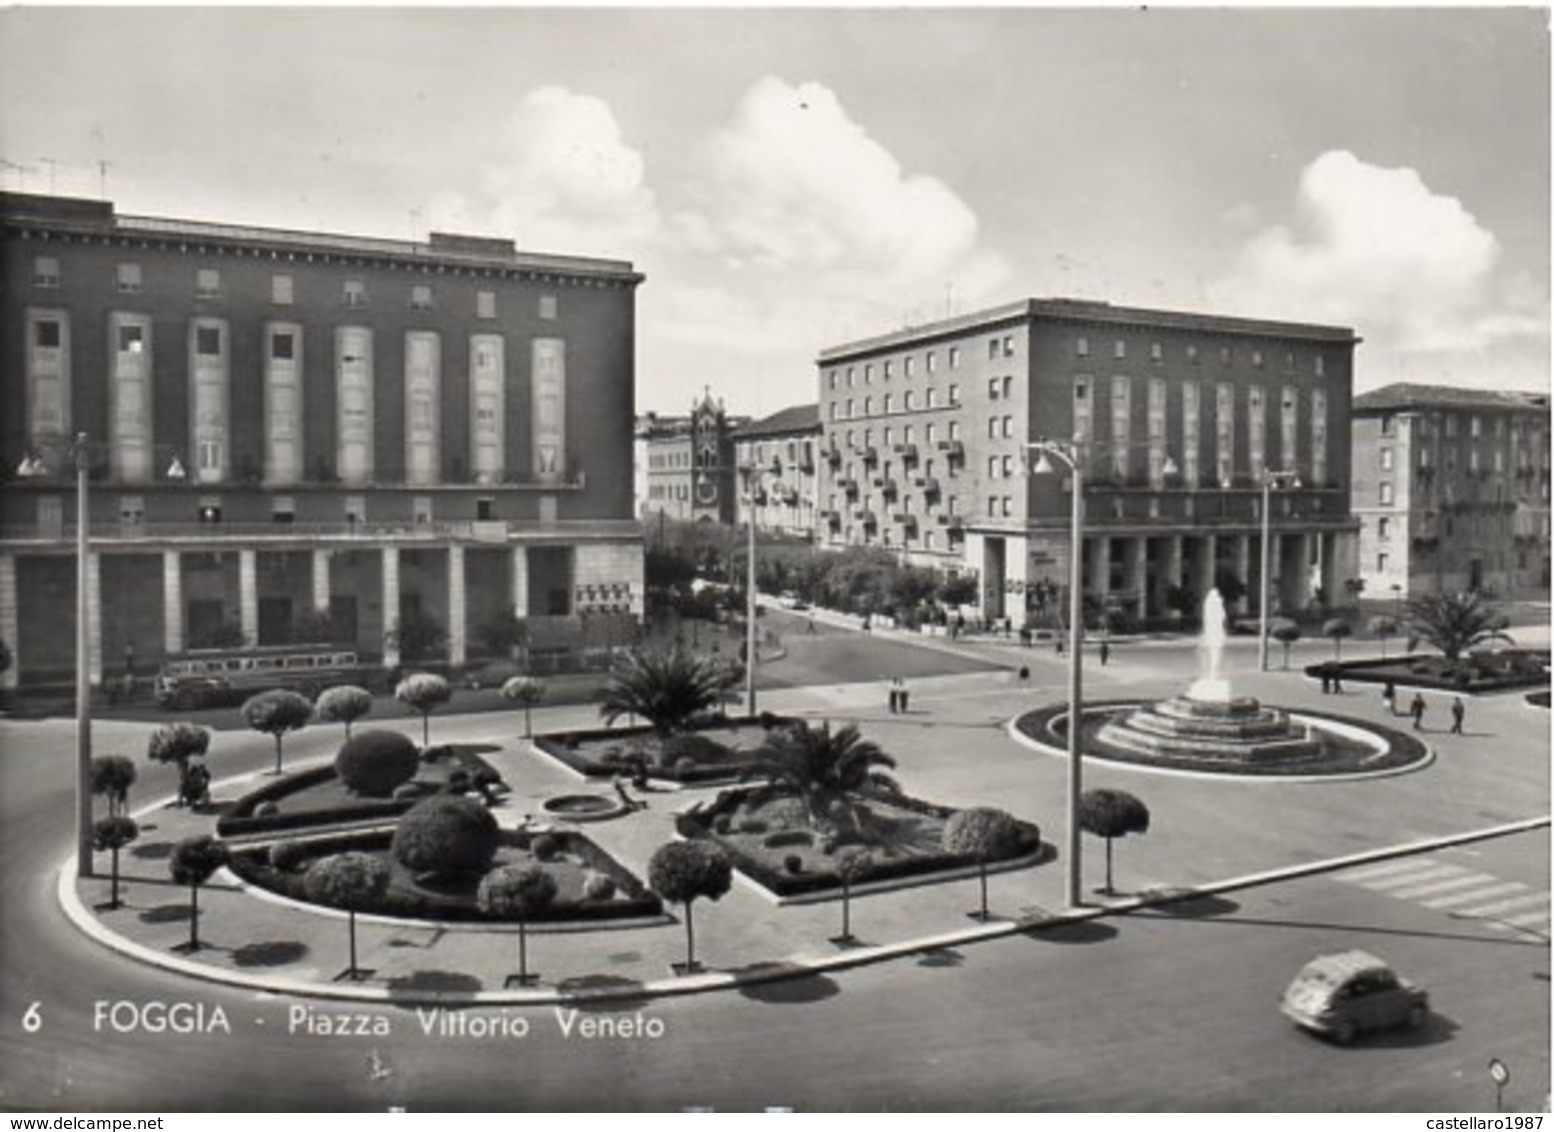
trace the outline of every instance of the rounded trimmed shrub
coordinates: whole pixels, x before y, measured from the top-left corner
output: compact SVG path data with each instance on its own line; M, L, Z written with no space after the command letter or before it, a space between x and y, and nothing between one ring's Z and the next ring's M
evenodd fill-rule
M796 846L808 846L813 844L813 835L811 831L802 829L785 829L769 835L765 839L763 843L766 848L775 849Z
M341 746L335 760L335 770L342 783L354 793L368 797L389 798L397 787L410 781L419 769L419 753L413 741L399 732L377 730L358 733Z
M280 872L295 872L308 860L309 852L305 844L295 841L282 841L271 846L267 856L270 866Z
M582 894L586 900L605 901L612 899L616 891L616 881L606 873L590 870L583 877Z
M956 855L968 856L983 861L997 860L1016 855L1020 846L1020 830L1016 819L1006 811L990 807L974 807L956 811L948 818L943 831L943 844L946 851Z
M253 814L254 817L269 817L274 816L280 813L280 809L277 803L272 800L268 800L259 803L254 807Z
M660 766L678 768L682 761L689 760L692 765L715 765L726 760L731 753L731 749L724 744L703 734L683 733L672 736L661 744L658 757Z
M700 764L688 757L681 757L674 762L673 769L677 774L684 775L694 772Z
M401 817L392 837L391 852L398 862L414 873L444 874L485 872L498 849L499 833L496 821L481 803L468 798L443 794L430 797L416 804Z
M729 814L720 814L713 819L712 828L714 832L722 836L726 836L732 832L732 822Z
M755 818L745 818L738 826L739 832L754 835L766 834L770 826L766 821Z
M803 863L801 857L796 854L789 854L784 857L783 862L784 870L791 875L797 875L803 871Z
M560 857L563 851L562 839L553 834L541 834L533 838L530 847L530 851L535 858L541 861L553 861Z
M378 857L367 853L348 851L323 858L313 863L304 875L304 891L310 901L349 911L371 911L377 908L389 887L390 875L387 865Z
M483 877L477 891L477 904L482 911L493 917L521 920L551 904L558 896L558 885L550 873L535 865L505 865L492 870Z

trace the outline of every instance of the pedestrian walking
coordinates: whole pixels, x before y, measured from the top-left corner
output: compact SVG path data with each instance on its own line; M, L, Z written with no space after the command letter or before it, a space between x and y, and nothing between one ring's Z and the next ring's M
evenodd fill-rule
M1322 686L1322 694L1329 694L1331 690L1332 679L1330 670L1326 663L1320 667L1320 671Z
M1385 705L1390 716L1396 716L1396 692L1395 683L1389 680L1384 685L1382 696Z
M1030 674L1029 666L1021 666L1018 672L1018 678L1021 684L1028 682Z
M1413 721L1413 729L1422 731L1422 721L1427 705L1422 693L1417 692L1410 703L1410 711Z
M898 698L900 710L902 714L906 714L908 711L909 691L903 680L898 680Z
M889 685L888 700L890 714L896 714L899 709L899 692L897 686L897 681L893 679Z
M1100 664L1104 667L1108 664L1110 653L1109 641L1104 640L1100 643L1099 652Z
M1463 734L1463 724L1465 716L1465 705L1459 695L1452 700L1451 711L1453 721L1450 733L1457 734Z

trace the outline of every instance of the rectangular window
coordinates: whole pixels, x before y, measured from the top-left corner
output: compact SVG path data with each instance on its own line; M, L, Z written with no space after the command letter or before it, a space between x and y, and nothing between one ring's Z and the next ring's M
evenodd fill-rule
M1013 416L1004 416L1002 420L1001 430L1003 438L1009 439L1013 437Z
M1119 478L1126 478L1129 466L1129 449L1131 445L1131 380L1125 376L1113 376L1111 384L1111 419L1112 473Z
M121 324L117 328L117 348L120 353L141 353L144 348L144 326L137 324Z
M1073 419L1075 436L1086 442L1090 440L1092 424L1091 407L1089 394L1090 380L1086 375L1074 378L1073 395Z
M948 397L950 406L958 406L960 401L959 384L951 383L948 388Z
M1384 436L1390 436L1394 435L1394 417L1390 414L1383 414L1380 420L1380 433Z
M1002 394L1005 399L1012 398L1012 388L1013 380L1012 376L1004 376L1001 384Z
M1260 368L1263 364L1263 353L1259 350L1253 350L1251 359L1253 366Z
M1013 466L1013 457L1005 454L1002 458L1002 475L1006 478L1012 477L1014 473Z
M1386 471L1393 470L1394 450L1389 447L1379 449L1380 465L1381 470Z
M987 430L989 439L996 439L998 435L999 425L998 418L992 417L988 419L988 428Z
M988 379L988 394L990 399L995 400L999 398L1000 383L997 377Z
M1216 386L1215 423L1216 455L1215 480L1222 486L1227 486L1233 481L1234 467L1234 415L1235 387L1232 383L1222 382Z
M1163 347L1159 342L1150 344L1150 353L1151 361L1158 363L1163 362Z
M1267 418L1263 387L1259 386L1251 386L1248 391L1247 403L1249 448L1248 455L1249 470L1254 477L1260 477L1266 466L1266 434Z
M540 319L548 321L555 320L558 316L558 300L556 295L543 295L539 296L538 315Z
M1230 347L1226 346L1222 346L1219 351L1219 356L1221 363L1227 365L1231 363L1232 359L1232 351Z
M1000 343L997 338L993 338L989 342L988 356L990 360L996 359L999 355L1000 351Z
M1183 482L1190 488L1196 488L1200 482L1200 388L1197 382L1190 381L1182 384L1182 432L1183 458L1182 462Z
M1088 357L1090 353L1090 345L1088 337L1082 336L1076 340L1075 349L1076 356L1081 357Z
M1320 487L1326 482L1327 428L1327 399L1325 390L1313 390L1311 397L1311 473L1314 483Z
M1386 517L1379 517L1377 526L1378 540L1387 542L1390 538L1390 518Z
M35 329L35 346L42 348L59 348L61 344L61 325L59 321L52 319L39 319L34 323Z
M903 359L903 376L906 378L912 378L914 370L914 361L913 357L909 356Z
M116 288L121 293L139 293L142 289L143 282L140 264L132 263L119 263L116 268Z
M1014 346L1012 336L1005 336L1002 341L1002 352L1005 357L1012 357L1014 354Z
M1114 341L1114 358L1120 360L1126 358L1126 344L1124 340L1119 339Z
M221 293L220 271L212 268L201 268L196 270L196 297L202 299L219 298Z
M294 280L290 274L273 274L270 281L271 303L275 305L291 305L294 301Z
M349 307L358 307L365 306L367 301L365 282L359 279L346 279L342 285L342 295L344 304Z
M952 369L958 369L960 362L960 351L959 347L950 347L949 352L949 367Z
M999 460L999 456L988 456L988 478L993 479L998 478L1000 465Z
M891 379L893 371L893 363L887 359L882 365L883 377L886 380Z
M1315 375L1319 377L1325 376L1325 360L1322 354L1317 354L1313 358Z
M1149 478L1151 487L1157 490L1163 489L1165 485L1167 393L1166 381L1162 378L1153 378L1149 381L1147 411Z
M36 256L33 261L33 268L32 281L34 286L39 288L50 289L58 288L60 284L60 272L58 258L49 256Z
M1393 504L1393 484L1386 482L1379 483L1379 504L1383 506L1389 506Z
M1186 357L1188 362L1192 364L1197 364L1199 358L1197 345L1192 344L1186 345Z
M196 330L196 353L205 356L217 356L221 353L220 334L220 328L211 326L198 326Z
M496 319L496 296L494 291L488 290L477 290L476 295L476 317L480 319Z
M418 284L411 287L409 303L410 308L416 310L429 310L433 308L432 291L430 285Z
M294 356L295 339L293 334L288 332L277 332L271 335L271 357L280 360L292 360Z
M931 374L936 371L936 352L931 350L925 354L925 366L926 372Z

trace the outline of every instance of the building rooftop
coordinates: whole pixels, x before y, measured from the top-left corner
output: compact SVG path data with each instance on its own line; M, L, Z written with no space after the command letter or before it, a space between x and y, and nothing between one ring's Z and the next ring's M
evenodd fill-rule
M1416 383L1394 383L1355 397L1352 408L1355 414L1402 411L1412 409L1459 409L1474 408L1548 411L1549 406L1548 394L1529 391L1471 389L1462 387Z
M511 239L432 232L424 242L115 213L109 201L6 192L0 192L0 225L19 228L33 227L55 233L100 236L106 234L143 239L163 238L196 244L301 253L351 255L436 264L615 277L641 282L630 261L518 251Z
M984 329L1015 325L1030 320L1058 320L1097 325L1134 325L1194 331L1316 340L1350 344L1361 342L1352 328L1236 317L1190 312L1116 306L1106 302L1063 298L1030 298L826 348L818 354L821 365L852 355L859 355L922 341L953 338Z
M786 408L765 418L753 422L737 430L734 435L735 440L753 439L768 436L817 431L820 426L819 404L806 404Z

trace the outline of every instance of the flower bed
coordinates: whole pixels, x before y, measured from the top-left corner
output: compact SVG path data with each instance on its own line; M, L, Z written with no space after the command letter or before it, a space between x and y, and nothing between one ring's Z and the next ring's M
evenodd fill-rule
M283 776L242 797L218 819L217 832L222 836L263 833L364 821L399 816L423 797L446 789L453 773L462 770L473 780L482 776L495 783L489 788L494 797L509 792L509 788L477 748L456 746L432 747L425 753L413 782L414 795L393 799L365 798L353 793L340 781L332 765ZM275 812L268 812L267 802L275 806Z
M390 870L390 885L379 904L358 912L393 917L455 921L498 922L505 918L484 913L475 902L481 875L475 874L433 880L412 874L390 853L391 831L342 834L289 843L284 869L272 864L270 848L234 849L227 867L244 881L295 900L308 902L303 883L307 866L317 859L340 852L357 851L379 856ZM504 830L492 869L507 865L539 865L554 877L558 890L555 902L525 917L527 923L593 921L641 918L662 915L662 903L637 877L582 834L566 829L540 834ZM590 875L602 875L611 881L615 891L607 898L588 898L583 889ZM551 838L543 859L532 851L539 838Z
M1472 654L1453 665L1442 656L1431 654L1409 654L1384 660L1374 658L1343 662L1329 662L1306 666L1304 673L1317 680L1326 672L1338 671L1342 680L1374 684L1392 683L1443 691L1473 694L1546 686L1549 682L1550 651L1545 650L1503 649L1498 651Z
M863 799L870 836L867 840L840 837L809 826L799 798L782 794L760 802L758 789L722 790L713 801L677 817L677 831L686 838L711 840L721 846L741 873L781 897L841 889L841 881L836 870L835 853L852 844L869 851L875 863L853 883L902 878L932 878L933 874L976 866L974 857L948 853L942 847L943 828L955 809L900 795ZM1003 862L1035 856L1042 844L1036 825L1018 821L1020 834L1016 850Z
M667 743L661 742L650 727L600 728L536 736L533 741L538 748L582 775L593 777L631 775L636 752L645 760L649 776L685 784L701 785L736 781L752 766L751 754L766 742L768 730L792 720L763 713L759 721L714 719L703 722L694 729L671 736Z

